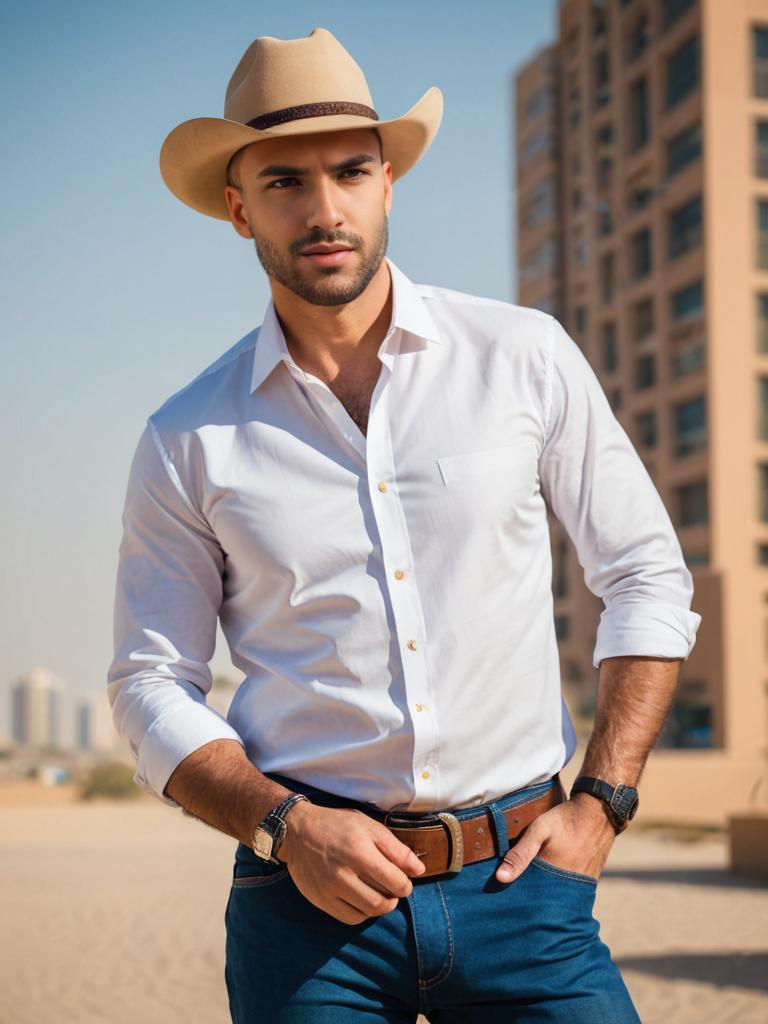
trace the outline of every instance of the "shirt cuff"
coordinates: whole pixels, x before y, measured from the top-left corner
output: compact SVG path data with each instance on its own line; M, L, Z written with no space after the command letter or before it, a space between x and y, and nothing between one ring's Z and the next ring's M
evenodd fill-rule
M200 697L181 706L175 705L155 718L142 739L138 750L137 767L134 780L137 785L169 806L176 807L182 806L163 792L168 780L175 769L186 757L208 742L219 739L234 739L246 749L242 738L217 711L200 701Z
M607 608L602 612L596 635L596 644L593 655L593 666L598 669L603 658L622 656L638 656L687 659L695 644L696 632L702 619L701 614L677 605L659 603L645 604L639 605L627 605Z

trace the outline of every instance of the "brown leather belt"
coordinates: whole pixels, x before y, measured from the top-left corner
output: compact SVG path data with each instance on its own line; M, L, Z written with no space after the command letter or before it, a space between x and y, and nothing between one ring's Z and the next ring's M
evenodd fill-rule
M506 853L497 849L496 833L491 812L486 810L459 820L453 813L444 811L425 814L422 818L409 818L395 811L386 813L384 825L417 855L426 866L426 871L417 878L449 873L457 873L464 865ZM557 783L543 795L502 811L506 820L508 839L510 845L538 815L561 803L566 799L562 784L558 778Z

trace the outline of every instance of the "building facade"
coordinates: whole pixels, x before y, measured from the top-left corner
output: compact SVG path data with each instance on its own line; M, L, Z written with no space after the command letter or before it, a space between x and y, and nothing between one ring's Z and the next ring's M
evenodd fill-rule
M730 812L768 803L768 0L561 0L557 39L514 74L517 190L517 302L553 313L580 345L597 374L616 415L641 456L670 514L694 581L693 609L703 615L694 650L682 665L676 702L643 774L640 791L644 818L722 825ZM555 617L566 698L577 722L590 723L599 675L590 662L602 602L586 588L573 544L551 512Z

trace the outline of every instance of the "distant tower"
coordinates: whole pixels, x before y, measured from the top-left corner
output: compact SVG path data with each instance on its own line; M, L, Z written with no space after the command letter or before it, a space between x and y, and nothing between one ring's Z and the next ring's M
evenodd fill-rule
M45 668L37 668L22 676L11 690L11 729L12 741L34 747L60 747L62 739L62 713L64 684Z
M118 737L114 726L106 690L90 694L78 700L75 710L75 745L78 751L97 752L106 752L113 751L117 745Z

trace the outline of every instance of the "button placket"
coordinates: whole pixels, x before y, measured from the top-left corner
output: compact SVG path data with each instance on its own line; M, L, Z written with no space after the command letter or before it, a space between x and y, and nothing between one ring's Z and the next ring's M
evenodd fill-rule
M387 580L387 589L398 637L402 638L400 647L406 700L411 711L414 734L413 767L417 799L436 800L438 741L438 727L434 712L435 702L428 670L424 620L415 578L412 571L412 558L406 521L397 485L388 419L388 402L385 394L373 415L369 418L368 441L369 486L374 515L378 528Z

